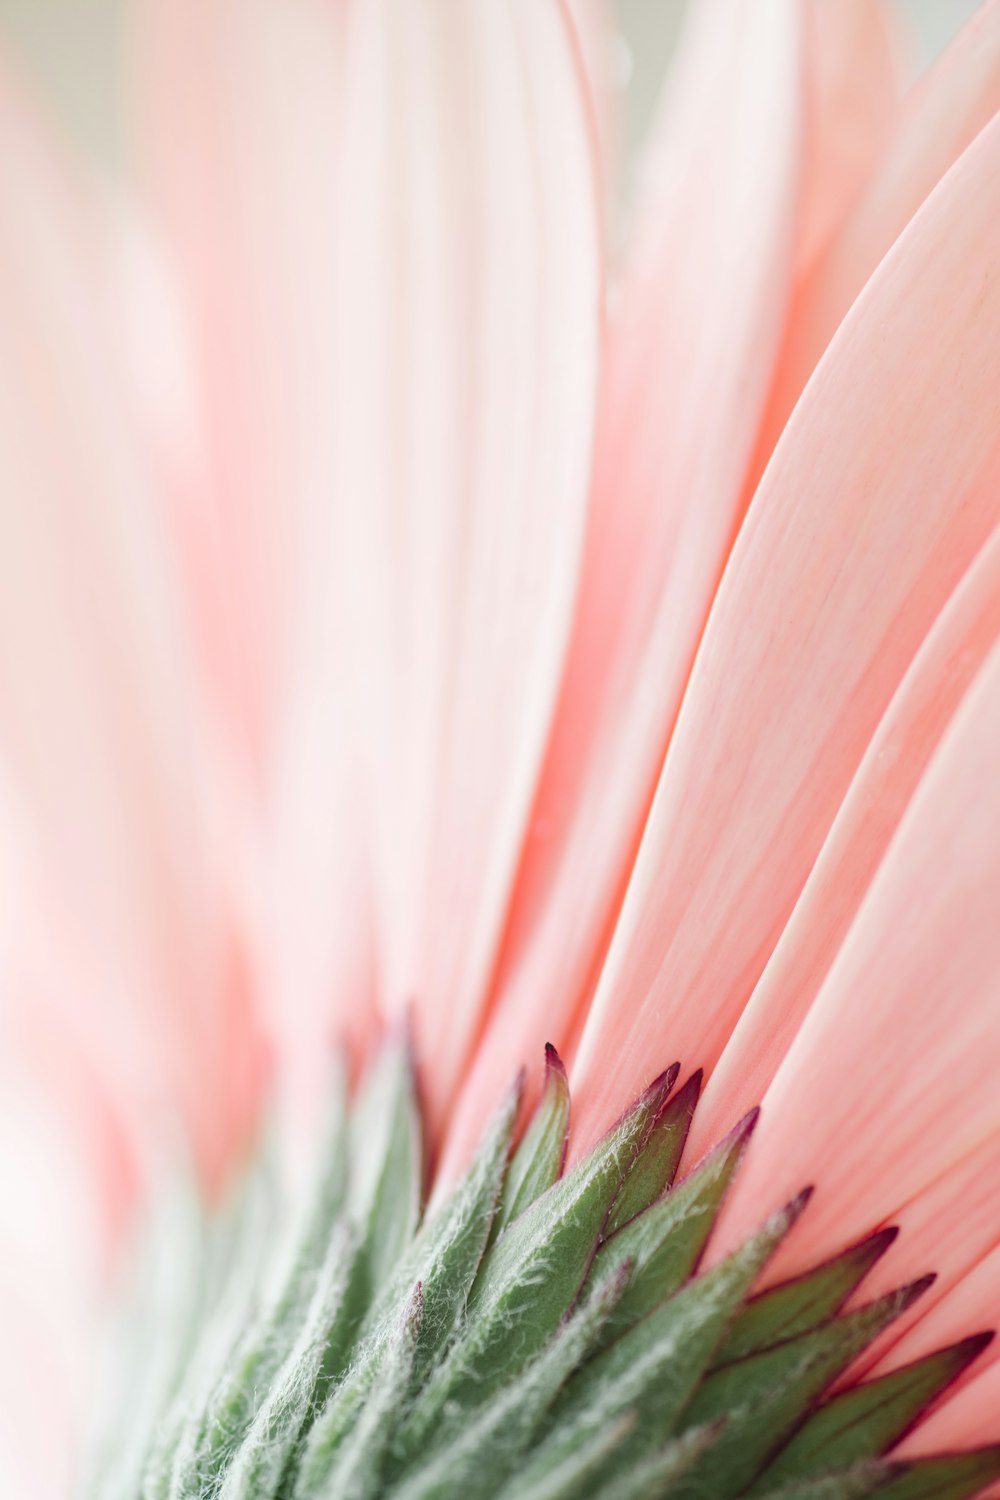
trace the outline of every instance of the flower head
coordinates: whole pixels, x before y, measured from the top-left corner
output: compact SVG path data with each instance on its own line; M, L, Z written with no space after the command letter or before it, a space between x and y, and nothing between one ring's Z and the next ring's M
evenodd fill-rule
M693 4L651 140L625 252L606 231L614 136L601 13L548 0L335 4L328 0L135 0L130 29L135 190L126 203L73 172L12 79L0 85L0 720L8 917L2 954L11 1154L27 1185L9 1200L12 1305L34 1362L12 1392L28 1408L53 1382L52 1321L81 1309L82 1246L61 1257L49 1210L90 1226L95 1261L165 1200L166 1160L189 1152L211 1224L165 1230L178 1344L156 1278L139 1333L164 1353L113 1416L133 1437L107 1470L113 1494L175 1495L542 1494L972 1494L996 1475L996 1452L903 1470L895 1460L995 1441L1000 1366L986 1337L1000 1294L998 1058L1000 838L1000 3L989 0L932 71L901 94L898 39L875 0L704 0ZM271 1225L254 1187L269 1112L293 1119L314 1152L335 1042L351 1062L350 1096L289 1265L270 1283ZM44 1195L20 1164L19 1129L63 1166ZM10 1481L43 1494L34 1430ZM545 1079L509 1087L549 1041ZM82 1146L94 1176L74 1197Z

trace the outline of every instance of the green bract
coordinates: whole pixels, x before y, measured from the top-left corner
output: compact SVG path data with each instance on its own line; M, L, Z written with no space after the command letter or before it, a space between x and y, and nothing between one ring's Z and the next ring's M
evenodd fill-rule
M150 1232L126 1326L124 1348L84 1493L91 1500L659 1500L847 1500L875 1494L893 1500L963 1500L1000 1476L1000 1447L904 1464L885 1457L989 1341L978 1336L882 1377L830 1391L861 1353L930 1283L929 1277L872 1302L845 1305L894 1236L884 1229L808 1274L753 1297L760 1272L808 1203L807 1189L727 1259L700 1275L698 1264L755 1122L751 1114L694 1170L674 1184L699 1087L697 1074L675 1094L676 1067L658 1078L588 1156L564 1174L570 1098L561 1062L549 1048L541 1097L516 1147L520 1084L500 1108L463 1180L422 1220L422 1122L407 1047L387 1042L350 1109L340 1088L317 1176L293 1225L285 1223L263 1153L231 1202L206 1220L185 1197Z

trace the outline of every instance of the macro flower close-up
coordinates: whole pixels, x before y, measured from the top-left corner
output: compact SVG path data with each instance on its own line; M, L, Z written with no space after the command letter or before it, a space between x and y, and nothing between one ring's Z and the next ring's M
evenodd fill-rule
M1 0L0 17L0 1484L16 1500L953 1500L1000 1494L1000 860L1000 0L292 0L115 0L106 74L75 74L78 99L114 108L114 145L96 148L45 70L85 10L58 0L53 42L33 0Z

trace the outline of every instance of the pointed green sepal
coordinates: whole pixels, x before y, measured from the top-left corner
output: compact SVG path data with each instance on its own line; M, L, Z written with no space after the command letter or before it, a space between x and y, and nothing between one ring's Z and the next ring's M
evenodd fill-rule
M880 1496L880 1500L969 1500L1000 1479L1000 1447L994 1446L970 1452L911 1461L900 1476L888 1483Z
M992 1340L992 1334L986 1332L892 1372L836 1394L802 1426L765 1473L768 1482L803 1477L842 1467L884 1454L897 1443L944 1390L962 1374Z
M758 1111L753 1111L681 1182L603 1244L595 1260L594 1274L600 1275L605 1262L629 1258L633 1266L633 1281L610 1321L606 1335L609 1340L630 1327L684 1283L696 1268L755 1125Z
M716 1371L700 1386L685 1419L698 1424L726 1418L725 1430L708 1455L690 1496L684 1491L684 1500L707 1493L720 1500L740 1495L774 1457L825 1390L887 1326L906 1311L935 1279L927 1277L797 1338Z
M569 1131L570 1097L566 1070L554 1046L547 1044L545 1051L545 1075L542 1092L527 1128L511 1160L493 1230L494 1237L511 1221L519 1217L538 1197L558 1180L563 1168Z
M899 1231L891 1227L876 1232L815 1269L773 1287L753 1298L744 1308L720 1350L715 1363L720 1366L770 1347L817 1327L835 1315L894 1241Z
M681 1182L674 1181L698 1089L697 1076L668 1099L676 1068L661 1076L587 1157L562 1174L569 1106L564 1072L551 1051L541 1099L518 1147L512 1149L524 1086L520 1079L494 1116L465 1175L421 1224L422 1130L412 1062L404 1038L387 1043L349 1112L338 1105L320 1169L298 1213L281 1199L265 1148L239 1190L207 1217L199 1206L190 1236L166 1235L171 1252L188 1247L182 1281L152 1282L122 1376L117 1453L109 1422L86 1496L95 1500L687 1500L967 1500L1000 1476L1000 1449L896 1462L896 1443L941 1397L986 1342L985 1334L859 1385L850 1379L859 1356L929 1283L929 1277L866 1306L849 1308L849 1298L893 1236L886 1229L793 1280L753 1296L762 1269L806 1206L808 1189L722 1261L698 1275L699 1263L754 1123L752 1114Z
M882 1495L895 1476L903 1471L902 1466L883 1461L873 1461L853 1466L847 1471L799 1480L791 1480L777 1488L761 1493L760 1500L866 1500L867 1496Z
M680 1164L701 1086L702 1074L699 1069L677 1094L666 1097L637 1161L614 1202L604 1236L609 1237L641 1214L672 1185ZM675 1064L671 1085L679 1071L679 1066Z

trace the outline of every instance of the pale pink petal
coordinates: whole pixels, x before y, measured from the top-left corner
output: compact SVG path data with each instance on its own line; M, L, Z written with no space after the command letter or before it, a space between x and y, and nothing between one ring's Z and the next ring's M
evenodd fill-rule
M96 1222L90 1179L82 1168L80 1142L55 1115L52 1092L28 1075L23 1055L12 1049L10 1035L0 1027L0 1173L4 1188L0 1201L0 1324L4 1332L4 1356L0 1369L0 1400L4 1415L0 1428L0 1485L4 1494L23 1500L61 1500L72 1491L73 1472L94 1374L92 1354L96 1343L101 1226Z
M5 766L51 906L82 956L74 994L67 956L60 979L79 1026L102 1048L115 1048L120 1030L144 1047L151 1077L167 1077L209 1170L219 1171L235 1126L224 1096L242 1094L243 1066L251 1040L247 996L230 989L232 1010L219 1003L236 940L235 895L220 881L214 828L203 817L209 751L206 721L147 473L127 429L127 411L103 294L106 283L98 215L70 186L60 160L9 78L0 83L0 717ZM221 1102L206 1095L205 1070L218 1077L223 1056L231 1065ZM37 937L45 961L55 966L55 936L40 926Z
M942 1176L921 1189L914 1199L892 1214L901 1232L895 1249L880 1262L864 1283L864 1297L877 1296L899 1284L901 1270L920 1265L924 1270L933 1269L937 1278L927 1294L877 1341L858 1364L858 1370L895 1368L996 1324L1000 1292L1000 1226L997 1219L995 1186L1000 1172L1000 1118L991 1135L961 1161L949 1166ZM1000 1355L994 1344L981 1355L969 1377L977 1374Z
M310 546L312 514L329 503L335 180L342 89L340 37L346 6L318 0L140 0L133 42L134 139L144 200L164 241L183 304L198 377L200 429L178 435L172 504L187 567L191 599L218 690L258 771L268 771L289 661L302 559ZM157 312L145 287L146 314Z
M871 741L785 929L710 1078L692 1128L690 1159L697 1159L732 1123L762 1098L832 962L925 767L962 696L1000 632L1000 533L997 529L969 569L912 662Z
M948 1401L904 1441L899 1451L902 1456L964 1448L995 1441L997 1413L1000 1408L1000 1350L995 1339L971 1370L953 1399ZM994 1249L940 1306L893 1353L893 1364L904 1355L915 1358L953 1338L956 1327L963 1331L994 1326L1000 1297L1000 1250Z
M592 1140L662 1057L679 1055L687 1064L713 1067L785 924L878 722L928 628L1000 515L1000 429L995 416L1000 357L1000 122L988 127L933 194L859 299L811 381L762 481L720 587L672 740L626 901L576 1059L580 1146Z
M576 584L590 468L600 317L599 202L585 85L569 20L557 5L528 0L502 6L483 0L460 6L437 0L430 4L364 4L353 8L346 35L339 210L343 227L335 262L336 344L332 490L335 510L313 566L333 621L345 608L334 592L346 589L349 645L362 704L375 856L377 947L382 1004L390 1015L417 1003L418 1043L435 1112L453 1089L479 1022L561 674ZM332 656L300 663L304 681L314 672L311 713L323 737L336 735L345 675ZM335 836L324 808L318 833ZM337 639L332 623L318 637Z
M806 53L809 66L807 83L806 154L803 170L803 196L800 204L795 273L797 277L808 267L842 223L874 169L895 120L900 78L899 43L883 0L844 0L831 6L826 0L809 0L804 9L808 37Z
M132 230L123 244L136 367L170 496L172 517L211 682L260 780L270 820L264 850L269 878L257 911L266 939L266 1003L290 1098L303 1113L324 1079L331 1035L362 1047L374 1020L370 875L364 860L366 789L358 768L358 708L351 663L364 652L344 601L358 565L345 530L363 492L335 494L338 244L352 234L355 212L349 190L339 193L345 36L349 8L317 0L143 0L136 38L137 110L146 199L164 243Z
M935 186L1000 106L1000 2L987 0L945 53L906 98L881 160L857 202L796 284L787 332L752 468L754 482L763 471L797 398L855 297ZM842 7L818 5L828 26L831 12L840 13Z
M452 1138L454 1162L461 1158L508 1077L548 1039L566 1049L576 1013L587 992L627 875L696 643L735 527L744 478L784 314L795 224L803 62L796 5L780 0L711 0L695 8L646 167L635 254L626 273L611 329L592 507L573 640L494 991L496 1009L461 1103Z
M573 23L582 64L589 83L594 125L600 150L601 172L605 197L611 201L619 166L620 115L627 57L623 41L615 29L614 0L566 0L567 9Z
M726 1208L713 1254L723 1254L772 1204L785 1200L791 1183L817 1182L815 1195L791 1245L781 1250L768 1274L782 1275L794 1263L833 1251L887 1219L1000 1134L1000 1101L996 1089L1000 1036L996 1027L1000 942L995 900L1000 880L1000 647L995 645L937 749L812 1009L762 1102L761 1120L742 1175ZM913 1270L911 1253L933 1268L934 1235L916 1233L911 1247L902 1235L893 1254L900 1280ZM961 1227L974 1243L986 1208L979 1196L992 1191L993 1173L962 1206ZM938 1222L942 1248L947 1251L954 1227Z

